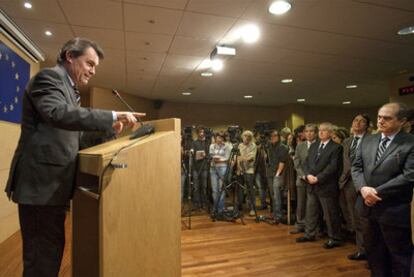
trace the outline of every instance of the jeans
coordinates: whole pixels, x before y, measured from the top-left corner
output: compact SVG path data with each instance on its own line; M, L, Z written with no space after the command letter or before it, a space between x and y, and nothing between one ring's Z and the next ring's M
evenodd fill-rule
M273 196L273 218L276 220L281 220L283 216L282 209L282 193L283 177L279 176L275 176L272 178Z
M227 166L223 166L217 167L212 166L210 169L211 185L212 189L213 205L213 211L219 213L224 211L225 190L224 192L223 188L223 181L227 168ZM220 194L221 191L221 196Z
M261 208L265 208L267 206L266 201L266 185L264 181L263 183L262 177L258 172L255 177L255 182L259 192L259 196L261 201Z
M183 203L184 197L184 189L186 178L186 176L184 172L182 172L181 175L181 203Z
M207 184L208 172L207 170L203 170L199 172L195 170L193 170L194 191L193 194L193 203L196 208L200 208L207 207Z

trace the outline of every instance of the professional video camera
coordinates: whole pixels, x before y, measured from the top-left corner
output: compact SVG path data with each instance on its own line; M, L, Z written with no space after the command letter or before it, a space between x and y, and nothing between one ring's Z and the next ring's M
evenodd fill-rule
M269 139L271 135L272 130L271 123L268 121L257 121L254 127L255 133L261 134L259 140L256 141L256 144L266 144Z
M230 126L228 127L228 131L230 139L230 142L234 144L236 143L240 143L241 141L241 135L243 131L243 130L240 126L236 125L232 126Z
M211 141L211 139L213 135L213 130L209 128L204 128L204 134L207 141Z

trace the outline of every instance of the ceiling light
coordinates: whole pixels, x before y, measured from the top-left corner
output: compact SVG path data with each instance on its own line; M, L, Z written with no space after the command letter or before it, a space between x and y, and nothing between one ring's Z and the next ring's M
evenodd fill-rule
M46 32L45 30L45 35L48 36L52 36L52 32L48 30Z
M213 76L213 73L211 72L202 72L200 75L203 77L209 77Z
M244 98L247 99L251 99L254 97L251 95L245 95Z
M351 104L351 101L346 101L342 102L342 104L347 105Z
M346 87L344 88L349 89L354 89L358 87L357 85L353 84L351 85L346 85Z
M256 25L252 24L251 24L244 26L240 31L240 35L244 42L248 43L252 43L257 41L260 35L260 33L259 29Z
M212 61L211 62L211 67L214 71L218 71L222 70L223 66L223 61L219 60L220 59L216 59Z
M293 81L293 79L283 79L282 78L281 83L285 84L294 82Z
M204 60L203 60L199 67L200 70L201 68L201 70L210 68L212 66L212 62L209 58Z
M232 56L236 55L236 49L234 47L220 46L216 46L215 50L212 52L216 55L228 55Z
M269 8L269 12L276 15L280 15L284 14L290 10L291 9L291 5L289 2L285 1L276 1L272 3Z
M187 96L191 95L193 93L189 92L182 92L182 95Z
M407 27L402 29L398 31L398 35L407 35L414 34L414 26L409 26L411 27Z
M30 2L26 2L25 1L24 6L26 9L31 9L32 8L32 4Z
M305 102L305 99L301 98L303 99L297 99L297 102Z

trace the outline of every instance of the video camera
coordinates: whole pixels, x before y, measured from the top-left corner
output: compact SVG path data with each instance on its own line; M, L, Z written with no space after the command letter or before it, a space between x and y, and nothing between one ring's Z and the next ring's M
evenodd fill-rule
M271 123L268 121L257 121L254 126L255 133L257 133L260 135L260 139L255 143L259 144L266 144L270 137L273 130L272 129Z
M228 131L230 139L230 142L234 144L235 143L240 143L241 141L241 135L243 131L243 130L240 126L236 125L232 126L230 126L228 127Z

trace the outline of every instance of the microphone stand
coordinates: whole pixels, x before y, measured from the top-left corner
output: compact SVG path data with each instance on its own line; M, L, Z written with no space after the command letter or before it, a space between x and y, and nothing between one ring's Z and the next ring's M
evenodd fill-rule
M155 127L151 124L144 124L141 119L142 118L138 117L138 121L139 121L141 127L135 131L131 134L130 139L134 139L147 135L154 133L155 129ZM117 90L113 89L112 92L131 112L135 113L134 109L122 98Z

